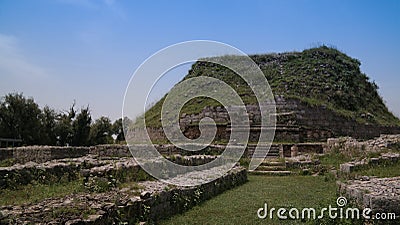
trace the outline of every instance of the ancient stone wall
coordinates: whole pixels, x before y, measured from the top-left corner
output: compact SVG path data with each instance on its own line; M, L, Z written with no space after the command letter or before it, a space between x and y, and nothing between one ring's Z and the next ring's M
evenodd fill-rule
M27 147L5 148L0 148L0 160L13 159L15 163L22 163L31 162L41 163L56 159L71 158L77 158L88 155L94 155L102 157L130 157L131 154L127 145L100 145L89 147L70 147L48 146L33 146ZM300 153L317 153L328 152L335 148L339 148L343 151L356 149L361 150L368 150L373 151L377 149L395 147L400 145L400 135L382 135L381 137L363 142L359 142L353 138L344 138L328 139L327 144L319 143L300 143L296 144ZM161 144L155 146L160 153L164 155L172 155L176 154L185 155L195 155L199 154L212 155L217 155L222 153L225 149L225 145L211 145L200 151L190 152L177 148L173 145L169 144ZM273 144L268 155L290 157L290 148L295 144ZM244 154L245 157L252 157L254 152L254 146L249 144Z
M31 162L24 164L18 164L8 167L0 167L0 189L9 188L15 188L21 185L25 185L34 181L38 183L42 183L49 184L59 182L60 180L67 181L76 180L79 176L88 179L93 177L98 178L112 179L116 178L120 182L137 181L146 178L145 174L140 165L137 164L132 157L101 157L94 155L84 156L84 157L53 160L43 163L37 163ZM195 166L207 163L215 159L215 156L202 156L198 155L190 156L185 156L176 155L168 157L170 160L178 164L186 166Z
M71 147L49 146L27 146L29 147L5 148L0 148L0 160L10 159L14 159L16 163L25 163L30 161L40 163L52 160L54 159L73 158L81 157L89 154L90 148L88 147Z
M392 178L374 178L366 180L351 180L344 183L338 182L339 193L349 198L353 202L355 202L359 206L363 208L370 208L373 213L393 213L398 216L400 213L400 185L400 177L394 177Z
M147 206L150 208L150 212L146 215L135 215L133 208L138 207L134 204L121 207L126 214L126 218L142 218L149 221L155 222L161 219L170 217L172 215L183 212L202 202L211 198L225 191L240 185L247 181L247 171L243 168L238 167L233 169L225 175L209 183L194 187L190 187L163 192L157 194L153 194L147 199L143 199L137 200L136 204L142 204Z
M65 160L54 160L43 163L39 163L31 162L23 164L16 164L12 166L8 167L0 167L0 188L3 189L8 188L12 189L16 188L21 185L25 185L30 183L34 181L38 183L50 184L58 182L61 180L66 181L76 180L79 176L79 171L81 170L104 165L105 162L95 159L91 157L82 157L80 158L70 159L69 161Z
M132 155L127 145L96 145L98 146L86 147L71 147L49 146L33 146L27 147L5 148L0 149L0 160L12 159L14 164L23 164L29 162L42 163L57 159L78 158L89 155L100 157L131 157ZM222 153L225 148L223 145L211 145L202 150L194 152L191 152L180 149L170 144L165 144L163 145L155 145L155 148L163 155L196 155L200 154L207 155L216 155Z
M396 163L400 160L400 154L396 153L382 153L380 157L370 158L371 159L366 159L359 161L354 161L341 164L340 165L340 171L343 173L349 173L373 166L374 165L387 165L391 164Z
M306 142L325 141L330 137L350 136L359 139L369 139L380 136L382 134L400 134L400 127L392 126L383 126L367 124L361 124L354 120L341 115L323 106L311 106L305 103L295 99L286 99L281 96L276 96L276 114L277 124L275 137L275 141L294 142ZM229 139L229 117L226 110L220 107L206 107L198 114L187 115L182 113L180 120L181 124L185 128L197 125L202 118L209 117L213 119L219 126L218 138ZM259 127L261 122L259 106L253 105L247 105L246 108L249 114L251 129L250 141L257 141L259 136L260 131ZM190 138L198 137L199 133L196 133L191 127L192 132L187 132L186 136ZM224 134L223 127L227 127L226 134Z
M131 153L127 145L97 145L99 146L85 147L70 147L48 146L33 146L27 147L5 148L0 149L0 161L8 159L12 159L14 165L15 163L23 164L29 162L42 163L57 159L74 158L78 158L89 155L92 155L100 157L132 157ZM176 154L185 156L196 155L220 155L225 149L225 145L210 145L202 150L193 152L180 149L171 144L155 145L155 147L161 155L176 155ZM290 157L290 149L293 144L273 144L268 152L268 156L273 156L277 157L282 156ZM298 144L299 151L305 153L321 153L323 144L315 143L317 144ZM255 145L253 144L249 144L244 153L244 157L252 157L254 153Z
M329 152L340 149L341 152L358 151L371 152L375 152L380 151L384 149L389 149L393 148L395 149L400 147L400 135L382 135L376 138L365 141L359 141L354 138L350 137L331 138L327 140L326 150L324 151Z
M34 224L39 221L44 224L138 224L143 221L152 224L157 224L160 220L188 210L194 206L219 194L225 191L240 185L247 181L247 171L242 167L235 167L223 176L215 180L205 184L189 187L180 187L166 184L160 181L148 181L138 182L138 189L134 190L127 188L116 188L104 193L81 193L69 195L61 198L49 198L37 203L25 204L23 207L19 206L0 206L0 224ZM54 216L54 212L67 209L74 209L75 215L73 212L63 216ZM87 209L91 209L90 214L86 217L80 216Z
M313 153L322 154L326 145L325 143L299 143L297 144L282 144L283 154L284 157L291 157L291 149L293 145L297 146L298 150L299 153L304 154Z
M311 107L304 103L297 101L297 117L298 124L302 126L304 129L301 135L301 141L324 141L331 137L350 136L359 139L369 139L380 136L382 134L396 134L400 133L400 127L390 126L383 126L368 124L361 124L354 120L347 118L332 111L322 106L315 106ZM295 101L297 100L287 100L290 101Z
M103 157L130 157L132 156L127 145L96 145L98 146L93 146L89 148L89 154L98 156Z

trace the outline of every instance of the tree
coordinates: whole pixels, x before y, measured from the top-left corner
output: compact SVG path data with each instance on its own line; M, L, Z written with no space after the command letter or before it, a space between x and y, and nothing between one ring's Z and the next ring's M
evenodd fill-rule
M73 132L72 141L71 145L76 146L85 146L89 145L89 139L90 131L91 127L90 127L92 119L90 114L89 107L85 107L87 108L81 109L80 113L76 116L76 119L72 122L72 126Z
M117 120L113 123L112 128L113 134L116 135L116 142L120 142L125 141L125 138L123 129L123 125L122 118L121 118Z
M53 145L53 146L57 144L56 125L56 121L57 115L55 111L47 106L45 106L42 111L42 113L40 117L41 125L40 144L47 145Z
M93 123L90 130L90 144L93 145L104 144L113 143L113 140L111 136L113 134L112 129L112 125L110 119L106 117L102 116Z
M74 108L75 104L74 102L68 113L61 113L57 115L56 121L56 125L55 129L57 140L57 145L63 146L72 144L73 133L73 129L72 122L75 117L76 113Z
M38 105L34 102L33 98L25 98L22 93L12 93L8 94L0 100L0 123L1 137L11 138L18 139L22 139L23 143L29 145L36 144L40 143L40 132L41 124L40 119L41 111Z

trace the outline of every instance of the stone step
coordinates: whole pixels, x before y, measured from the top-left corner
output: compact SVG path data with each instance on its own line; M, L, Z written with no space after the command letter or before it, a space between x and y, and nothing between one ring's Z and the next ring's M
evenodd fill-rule
M268 152L279 152L279 149L269 149ZM263 152L266 152L268 150L263 150Z
M292 174L292 172L290 171L261 171L255 170L257 171L249 171L248 173L252 175L258 175L275 176L288 176Z
M259 158L261 158L265 156L262 154L253 154L252 157ZM280 154L278 153L268 153L267 156L280 156Z
M271 153L279 153L279 150L274 151L276 150L270 150L269 149L268 154ZM268 152L266 151L259 151L262 152ZM253 152L252 150L251 152Z
M278 159L281 157L279 156L268 156L266 157L265 158L265 159L272 160Z
M265 157L253 157L251 158L256 158L268 160L277 160L281 157L280 156L272 155L273 156L269 155Z
M286 166L260 166L255 170L260 171L285 171L287 169Z
M259 150L261 149L257 150L260 152L279 152L279 151L278 149L274 150L276 149L271 149L267 151L268 150L261 150L263 149ZM250 152L254 152L256 150L250 150Z
M264 160L261 165L266 166L284 166L287 164L283 161L269 160Z
M281 153L279 152L269 152L266 154L271 155L279 155Z
M266 160L262 162L260 166L282 166L286 167L286 163L281 161L274 161Z

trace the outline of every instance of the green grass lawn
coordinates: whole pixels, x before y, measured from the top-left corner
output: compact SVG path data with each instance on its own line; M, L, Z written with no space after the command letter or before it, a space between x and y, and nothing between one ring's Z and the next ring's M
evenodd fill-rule
M273 220L267 219L259 219L257 216L257 210L262 207L267 203L269 208L273 207L278 208L280 207L291 208L295 207L301 209L305 207L310 207L321 208L336 204L336 186L335 181L324 178L326 177L296 176L278 177L256 176L249 176L249 180L246 184L226 192L200 205L195 207L187 212L164 221L160 224L298 224L302 222L298 220L280 220L276 219L276 214ZM309 220L308 223L313 224Z
M337 220L330 220L326 218L320 221L283 220L279 220L275 214L273 220L269 219L259 219L257 216L257 210L267 203L269 208L273 207L278 208L283 207L287 209L294 208L300 209L308 207L313 207L317 210L331 205L335 208L337 196L335 178L328 173L323 176L311 177L313 176L296 176L278 177L258 176L250 175L247 183L232 190L227 191L220 195L195 207L187 212L173 217L167 220L162 221L161 224L265 224L362 224L362 221ZM366 176L389 177L400 176L400 162L392 164L375 165L352 173L347 178L366 175ZM335 154L334 153L320 157L321 163L324 167L331 168L332 166L339 168L340 164L351 160L352 159L339 153Z
M352 158L336 152L334 152L332 153L323 155L323 156L318 157L322 165L329 167L334 167L337 169L341 168L340 167L340 164L351 161L352 159Z

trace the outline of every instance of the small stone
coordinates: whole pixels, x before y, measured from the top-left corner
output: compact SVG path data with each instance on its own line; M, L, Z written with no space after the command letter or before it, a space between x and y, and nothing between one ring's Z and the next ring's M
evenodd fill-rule
M0 219L3 219L7 217L7 214L2 212L1 210L0 213Z
M371 157L370 162L374 164L378 164L379 162L379 158L372 158Z
M102 210L99 210L95 213L98 215L102 215L106 214L106 212Z
M362 176L361 179L363 181L368 181L371 179L367 176Z
M147 191L145 191L141 193L140 198L143 199L147 199L151 197L151 193Z
M108 212L112 210L115 206L115 204L113 203L106 203L108 204L104 205L103 209Z
M96 220L101 219L102 215L89 215L87 219L84 221L91 221L96 222Z
M90 170L88 169L84 169L80 171L81 176L84 177L88 177L90 174Z
M70 199L66 199L63 203L64 205L68 205L72 203L72 200Z
M340 171L344 173L349 173L353 171L354 169L354 165L350 163L343 163L345 164L341 164L340 167Z
M83 223L82 222L82 220L80 219L76 219L74 220L70 220L65 223L65 225L75 225Z

